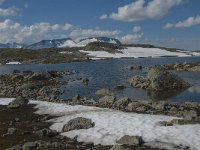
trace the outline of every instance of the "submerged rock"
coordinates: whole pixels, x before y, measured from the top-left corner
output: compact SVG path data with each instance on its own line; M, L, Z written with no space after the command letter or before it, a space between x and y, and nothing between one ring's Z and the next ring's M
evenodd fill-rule
M68 132L72 130L87 129L94 127L95 123L94 125L94 121L93 123L91 119L89 119L80 117L76 117L78 118L75 118L69 121L68 123L64 125L62 131L64 132Z
M99 96L107 96L110 95L108 96L113 95L112 91L110 89L104 88L102 89L101 89L97 91L96 92L95 94Z
M149 97L153 100L165 100L171 97L172 96L174 96L186 89L190 87L191 85L187 82L182 79L175 74L160 68L153 68L149 70L147 77L137 76L135 76L129 79L128 81L131 85L132 86L136 88L139 88L147 90L148 92Z
M134 65L136 66L129 66L129 69L132 70L142 70L143 68L144 67L140 66Z

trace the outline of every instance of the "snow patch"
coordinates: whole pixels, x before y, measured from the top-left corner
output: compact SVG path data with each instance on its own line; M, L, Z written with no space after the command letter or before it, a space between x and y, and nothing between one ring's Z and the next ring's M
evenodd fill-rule
M15 62L9 62L5 64L8 65L14 65L23 64L17 61Z
M183 57L190 56L192 55L181 52L172 52L165 50L157 48L150 48L132 47L127 47L127 49L118 50L122 53L111 53L104 51L85 51L81 50L80 52L85 53L89 56L97 58L103 58L101 59L108 58L132 58L149 57L155 57L153 58L160 57L167 57L165 56L174 57Z
M79 45L76 45L78 44L71 40L66 40L62 45L58 46L59 48L68 47L79 47Z
M74 106L70 106L65 104L58 104L47 102L31 101L32 104L37 104L36 108L38 108L37 114L49 114L58 116L59 117L48 121L54 122L50 128L57 131L61 132L63 125L67 123L70 119L78 117L83 117L91 119L95 124L94 128L80 130L76 130L68 132L62 133L62 135L72 138L78 135L78 141L90 142L94 142L95 144L112 145L116 144L117 140L125 135L134 135L142 136L145 141L148 145L153 145L156 143L166 143L164 144L157 144L158 147L171 149L171 147L182 145L187 146L194 150L198 150L200 146L200 124L192 125L175 125L170 127L160 126L159 123L161 121L170 121L177 118L175 117L159 115L151 115L145 114L127 113L108 109L78 105Z
M173 119L177 119L176 117L157 115L140 114L132 113L127 113L109 109L78 105L72 106L68 105L42 101L32 101L31 99L30 104L36 104L36 108L38 109L37 114L48 114L57 116L59 117L49 120L49 121L54 123L50 128L57 131L61 132L63 125L73 118L78 117L83 117L91 119L96 125L92 128L88 129L76 130L68 132L60 133L63 135L72 138L78 135L78 141L89 142L94 142L95 144L112 145L116 144L116 141L125 135L137 136L142 136L145 142L149 145L160 148L175 149L183 149L183 147L189 146L193 150L198 150L200 146L200 124L188 125L161 126L159 124L160 121L170 121ZM15 99L10 99L0 98L0 104L5 105ZM179 145L182 148L178 148Z
M15 99L16 98L0 98L0 105L7 105Z

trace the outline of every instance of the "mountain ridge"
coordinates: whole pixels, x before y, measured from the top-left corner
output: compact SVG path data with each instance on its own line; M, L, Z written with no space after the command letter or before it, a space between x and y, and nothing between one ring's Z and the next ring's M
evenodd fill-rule
M2 44L0 42L0 48L15 48L30 49L35 50L47 48L57 48L74 47L83 47L92 42L104 42L108 43L121 44L121 43L118 39L105 37L91 37L87 38L81 39L80 40L75 42L73 39L69 38L54 39L50 40L42 40L40 41L29 45L16 43L12 43Z

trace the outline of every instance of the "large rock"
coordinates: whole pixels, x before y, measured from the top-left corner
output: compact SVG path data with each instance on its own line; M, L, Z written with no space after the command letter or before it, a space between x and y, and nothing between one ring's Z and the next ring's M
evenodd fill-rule
M129 79L129 81L128 81L131 85L132 86L136 88L140 88L145 89L151 92L167 91L167 93L169 93L168 91L172 91L176 93L185 89L186 89L191 86L190 84L179 77L175 74L170 72L163 69L157 68L153 68L149 70L147 77L137 76L135 76ZM154 96L152 97L159 97L156 95L160 95L160 93L152 93L150 94ZM166 95L165 97L167 97ZM162 96L162 93L161 94Z
M150 81L150 86L149 88L153 90L159 91L168 90L177 90L184 89L192 85L190 85L190 84L179 77L175 74L165 70L157 68L153 68L149 70L147 77Z
M28 103L29 102L28 99L24 98L16 98L15 100L9 103L7 107L10 108L17 108L26 106Z
M41 129L43 130L36 131L36 134L41 137L54 137L58 135L59 133L57 131L48 129Z
M71 120L66 124L64 125L62 130L63 132L67 132L72 130L87 129L94 127L95 123L94 125L94 121L93 123L91 119L89 119L80 117L76 117L78 118L75 118Z
M127 107L131 100L127 97L123 98L122 98L116 101L115 102L113 106L113 108L121 110L125 110L126 106Z
M118 144L126 145L137 146L141 146L144 142L142 138L143 137L137 136L132 136L126 135L124 136L117 141Z
M113 95L113 94L110 89L104 88L102 89L101 89L97 91L96 92L95 94L99 96L109 96Z
M104 107L112 107L112 106L116 100L115 96L105 96L100 99L99 100L99 104Z

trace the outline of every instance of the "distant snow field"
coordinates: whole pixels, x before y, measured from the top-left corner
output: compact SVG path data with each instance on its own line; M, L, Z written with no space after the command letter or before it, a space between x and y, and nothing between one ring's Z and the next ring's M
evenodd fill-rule
M22 63L15 61L17 62L9 62L5 64L7 65L18 65Z
M36 104L35 108L38 108L37 114L47 114L56 116L58 117L48 121L53 122L53 124L50 128L57 131L61 132L64 125L71 119L78 117L83 117L91 119L96 125L92 128L88 129L76 130L68 132L61 133L61 134L70 138L78 137L78 141L87 142L93 142L96 144L108 145L112 145L116 144L116 141L125 135L138 136L142 136L146 144L155 147L159 148L174 149L183 149L188 146L189 146L191 150L198 150L200 146L200 124L188 125L161 126L159 124L160 121L170 121L173 119L177 119L176 117L157 115L140 114L132 113L128 113L102 108L93 107L77 105L73 106L68 105L42 101L30 101L30 104ZM6 105L14 99L8 99L0 98L0 105ZM176 147L179 146L180 148Z
M85 53L89 56L96 58L94 59L98 58L102 59L107 58L132 58L149 57L155 57L153 58L160 57L167 57L165 56L174 57L184 57L191 56L191 54L187 54L183 52L172 52L165 50L157 48L150 48L132 47L127 47L127 49L119 50L119 51L123 53L114 53L114 54L104 51L86 51L82 50L79 52Z

